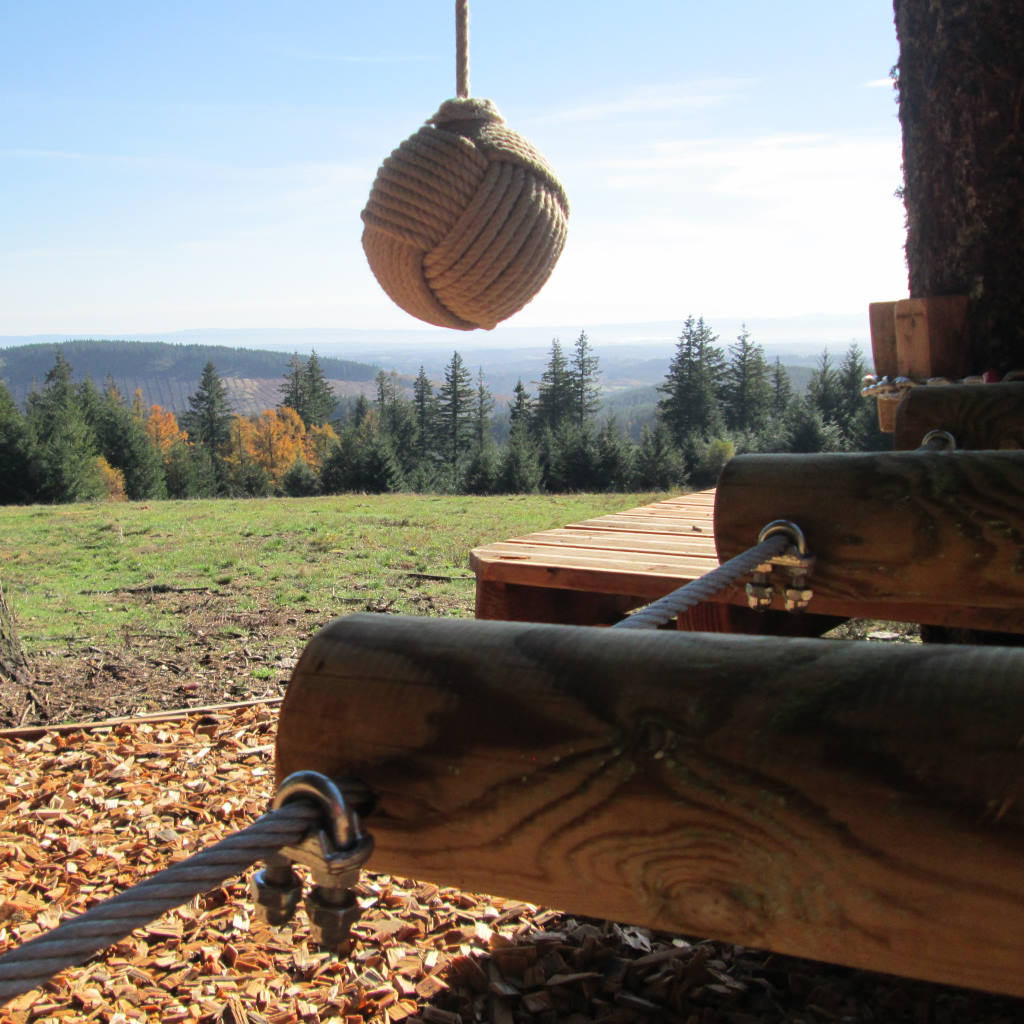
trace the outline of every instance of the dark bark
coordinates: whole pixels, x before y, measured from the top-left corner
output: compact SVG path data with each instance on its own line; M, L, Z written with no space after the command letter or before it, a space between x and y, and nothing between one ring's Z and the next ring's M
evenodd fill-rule
M8 682L27 683L29 675L29 665L17 633L11 612L6 602L2 587L0 587L0 683Z
M1024 149L1021 112L1024 105L1024 21L1019 0L893 0L900 48L898 71L900 119L902 124L910 297L965 294L969 297L970 364L974 372L1024 368Z

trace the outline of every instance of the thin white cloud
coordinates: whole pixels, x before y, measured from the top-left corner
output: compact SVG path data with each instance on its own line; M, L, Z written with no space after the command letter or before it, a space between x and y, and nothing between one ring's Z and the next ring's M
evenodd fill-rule
M885 88L894 86L891 78L887 77L867 81L863 83L863 88Z

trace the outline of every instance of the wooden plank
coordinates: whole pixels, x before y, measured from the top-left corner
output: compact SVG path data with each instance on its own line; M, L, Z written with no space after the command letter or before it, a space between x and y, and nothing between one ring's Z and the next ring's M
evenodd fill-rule
M718 564L713 535L710 531L705 534L696 534L682 538L656 534L640 534L611 531L580 531L568 529L546 531L512 539L503 543L545 543L567 548L591 548L597 550L618 550L633 553L645 552L690 555L711 558Z
M697 575L694 570L680 574L671 571L664 573L619 570L614 571L575 564L570 558L565 565L538 564L532 561L507 561L478 559L474 553L469 560L478 580L521 585L529 587L562 589L612 595L634 596L650 601L669 593ZM737 601L744 600L741 590L732 595Z
M685 555L618 552L582 549L567 550L559 545L527 544L519 542L503 542L490 545L483 557L477 555L477 562L507 563L525 563L542 568L590 568L609 574L627 573L632 574L640 573L657 575L664 578L685 580L693 578L718 565L717 560Z
M372 869L554 906L567 911L953 984L1024 996L1024 806L1023 651L615 630L365 615L336 620L311 641L295 669L279 719L276 776L311 768L338 779L359 778L379 797L379 811L366 822L376 838Z

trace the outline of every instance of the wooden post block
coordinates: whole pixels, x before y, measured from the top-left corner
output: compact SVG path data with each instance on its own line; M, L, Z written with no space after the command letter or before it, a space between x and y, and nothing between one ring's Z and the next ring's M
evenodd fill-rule
M915 298L896 301L894 311L898 374L916 379L925 379L937 376L959 379L972 372L967 363L966 332L967 296L935 296L926 298Z
M810 581L814 594L809 611L830 612L829 600L870 607L871 603L888 603L890 613L879 617L957 625L955 618L938 623L931 613L939 607L956 614L962 606L994 610L990 625L967 621L958 624L1024 633L1024 452L910 452L803 455L742 455L726 464L718 481L715 516L715 540L722 562L753 546L762 526L775 519L790 519L801 527L816 561Z
M896 417L894 447L898 449L910 449L918 447L927 432L934 429L948 430L954 437L959 448L1015 450L1024 449L1024 382L922 387L911 389L902 404Z
M896 301L869 303L869 318L874 368L875 374L880 377L885 376L895 377L898 373L897 346L895 316Z
M366 823L377 841L371 869L547 904L568 911L954 984L1024 996L1024 900L1024 685L1024 650L884 644L367 615L333 621L309 643L295 670L281 710L276 753L278 779L303 768L367 784L379 801Z

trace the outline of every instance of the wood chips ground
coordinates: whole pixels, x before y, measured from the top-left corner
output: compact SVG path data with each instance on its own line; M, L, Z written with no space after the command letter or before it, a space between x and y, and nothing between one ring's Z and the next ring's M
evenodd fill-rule
M235 878L120 942L82 967L68 970L46 985L12 1001L0 1013L1 1022L68 1021L257 1024L394 1022L540 1024L664 1022L687 1024L760 1024L764 1022L980 1022L1008 1024L1024 1020L1024 1002L832 967L743 948L570 916L517 901L438 888L434 883L369 874L359 890L365 910L347 955L335 958L312 945L302 910L289 927L270 929L255 918L245 878ZM0 738L0 949L9 948L254 820L265 808L272 790L275 703L192 713L170 721L133 721L103 728Z

